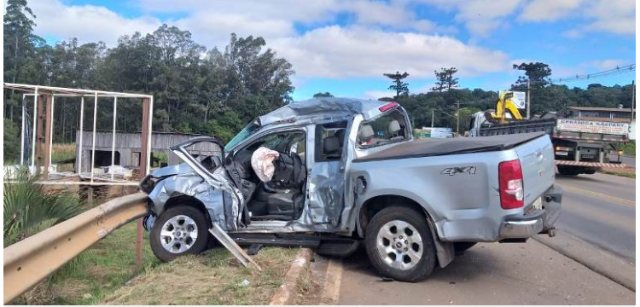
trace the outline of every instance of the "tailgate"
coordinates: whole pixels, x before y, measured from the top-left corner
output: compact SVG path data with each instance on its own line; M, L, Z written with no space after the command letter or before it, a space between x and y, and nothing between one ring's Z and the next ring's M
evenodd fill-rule
M555 167L553 146L549 137L546 135L522 144L515 148L517 154L520 160L522 168L525 197L524 202L526 206L530 205L550 187L554 184L555 176Z

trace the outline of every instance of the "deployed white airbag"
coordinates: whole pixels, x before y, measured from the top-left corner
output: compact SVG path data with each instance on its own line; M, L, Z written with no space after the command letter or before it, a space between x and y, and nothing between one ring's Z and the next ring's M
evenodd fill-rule
M279 157L279 153L278 152L264 147L260 147L252 154L251 165L254 171L258 177L262 182L267 182L271 181L274 173L275 167L273 161Z

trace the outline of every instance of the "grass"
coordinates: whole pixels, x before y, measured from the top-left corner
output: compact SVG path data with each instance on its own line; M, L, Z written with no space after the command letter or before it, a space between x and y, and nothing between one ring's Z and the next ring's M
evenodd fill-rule
M198 256L185 256L147 271L133 280L126 286L114 292L100 303L104 304L127 305L152 305L159 304L198 305L202 304L215 305L241 305L245 304L256 305L268 304L276 290L283 282L284 278L299 249L273 248L264 248L254 258L264 271L260 272L253 268L245 268L225 249L220 246ZM244 280L250 281L248 286L241 285Z
M303 270L297 282L296 292L296 296L294 301L294 305L315 305L321 294L320 291L320 287L314 277L309 266Z
M34 289L28 292L14 303L19 304L98 304L107 296L123 286L132 278L144 272L151 270L160 264L159 260L154 256L149 246L147 237L145 237L143 253L143 265L137 270L135 266L135 247L136 223L129 223L116 231L80 255L74 260L63 267Z
M75 153L76 147L75 143L69 143L65 144L52 144L52 163L56 163L59 161L69 159L75 157L76 153L76 151Z
M635 169L633 172L629 172L619 171L612 169L604 169L599 172L606 174L618 176L635 179L636 177Z
M635 140L633 140L623 146L623 149L624 155L632 157L635 157L636 150L635 149Z
M69 143L65 144L52 144L51 158L51 162L58 165L58 171L73 171L73 164L58 164L59 160L60 161L66 160L75 157L76 153L76 147L75 143Z

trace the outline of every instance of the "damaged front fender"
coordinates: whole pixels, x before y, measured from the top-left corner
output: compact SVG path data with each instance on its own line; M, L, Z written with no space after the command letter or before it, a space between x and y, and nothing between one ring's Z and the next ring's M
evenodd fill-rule
M152 211L157 217L163 212L171 199L185 199L177 197L186 196L191 197L203 204L207 212L212 223L220 225L223 229L227 228L224 208L223 193L222 189L217 189L207 183L199 175L186 173L187 174L180 174L169 177L157 183L153 190L149 194L149 198L152 202Z
M225 170L220 164L212 173L186 151L186 147L202 142L210 142L217 139L207 138L196 138L172 147L172 151L183 160L184 164L162 168L151 173L149 177L156 180L153 184L153 188L148 193L153 204L151 210L157 216L161 214L172 200L180 201L182 196L191 197L203 204L211 221L227 231L236 231L241 223L241 214L244 201L242 194L234 187ZM140 184L142 189L147 180Z

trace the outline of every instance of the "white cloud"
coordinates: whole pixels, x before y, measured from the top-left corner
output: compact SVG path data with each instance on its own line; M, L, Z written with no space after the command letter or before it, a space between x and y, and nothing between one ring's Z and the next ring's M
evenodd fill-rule
M563 36L574 39L580 38L584 36L582 32L580 30L576 29L573 29L565 31L562 34Z
M231 33L235 33L242 38L250 35L263 37L269 42L273 39L295 35L295 32L292 24L278 19L251 19L249 16L236 14L223 14L212 12L198 12L186 18L180 19L172 23L182 29L192 32L194 40L211 48L214 46L223 47L227 44Z
M626 61L619 59L607 59L603 60L598 60L590 62L586 65L596 68L598 71L602 71L611 69L628 64Z
M334 0L305 0L302 6L301 1L291 0L271 0L267 1L259 0L245 0L241 1L233 0L139 0L139 7L148 12L173 13L211 12L220 14L243 15L253 20L274 19L292 23L293 22L312 23L332 19L334 14L339 11L342 1Z
M355 23L362 25L387 26L399 29L410 29L422 32L430 32L434 31L447 32L452 30L445 27L439 27L431 21L417 18L414 12L406 8L407 2L403 0L392 1L388 3L380 1L360 0L341 1L337 0L305 0L301 6L301 1L293 0L275 0L271 1L251 0L240 1L226 0L141 0L139 4L142 9L149 12L174 13L178 12L195 13L205 16L220 16L224 15L241 16L245 19L259 23L269 20L277 20L281 22L290 24L297 23L311 25L333 21L338 13L354 13ZM239 22L237 25L242 26Z
M584 0L534 0L527 5L520 16L520 19L526 21L554 21L573 13L580 5L584 3Z
M338 26L328 26L310 31L301 36L278 39L271 42L270 46L294 65L297 74L303 77L321 77L334 78L357 77L380 77L383 72L406 71L414 77L431 77L435 69L452 66L457 67L461 76L466 76L489 72L503 71L509 68L508 56L504 53L466 44L451 37L419 34L406 32L402 33L385 31L359 27L342 28Z
M461 76L508 70L508 57L504 53L464 43L452 37L436 35L431 31L451 31L428 20L416 18L415 13L407 10L408 4L403 0L394 0L390 2L319 0L311 0L302 5L293 0L259 1L243 1L215 0L211 2L200 0L169 1L143 0L139 4L145 14L174 12L185 13L182 17L164 22L192 32L195 41L211 48L215 46L224 47L228 41L230 33L234 32L241 36L251 35L265 37L268 45L293 64L298 78L326 77L333 78L364 77L381 77L382 72L407 71L414 77L431 77L434 70L444 67L456 66ZM64 38L77 37L83 42L103 40L110 46L115 45L118 37L136 32L147 33L155 30L162 23L159 19L151 17L127 18L104 7L85 5L80 6L66 5L60 0L38 1L30 4L39 16L37 34ZM331 24L337 12L353 13L356 20L351 26L322 26L314 23ZM305 23L311 28L301 35L295 28L296 23Z
M366 99L370 99L377 100L381 98L388 97L395 97L396 93L397 92L387 91L383 91L374 90L370 91L366 91L364 92L364 96Z
M585 14L587 18L596 19L591 23L589 24L583 29L587 31L602 31L617 34L635 34L635 20L636 2L631 0L598 0L588 7L586 9Z
M635 33L635 8L636 2L632 0L565 0L561 1L553 0L533 0L524 10L519 20L528 21L556 21L563 17L572 16L580 16L583 21L583 25L571 29L563 32L563 35L570 38L582 38L586 32L606 32L614 34L626 35Z
M491 32L498 28L507 24L508 18L521 4L524 0L420 0L420 1L434 6L445 11L456 11L455 20L464 24L468 31L475 36L480 37L485 37L489 36Z
M112 11L104 7L88 5L80 6L68 6L64 4L59 0L39 0L37 1L30 1L29 5L32 9L37 17L35 21L37 25L36 29L36 33L43 36L49 35L65 39L74 37L79 39L82 42L90 42L103 41L109 45L114 45L119 37L123 35L130 35L137 31L143 33L151 32L158 28L162 23L156 18L147 16L136 18L125 18Z

